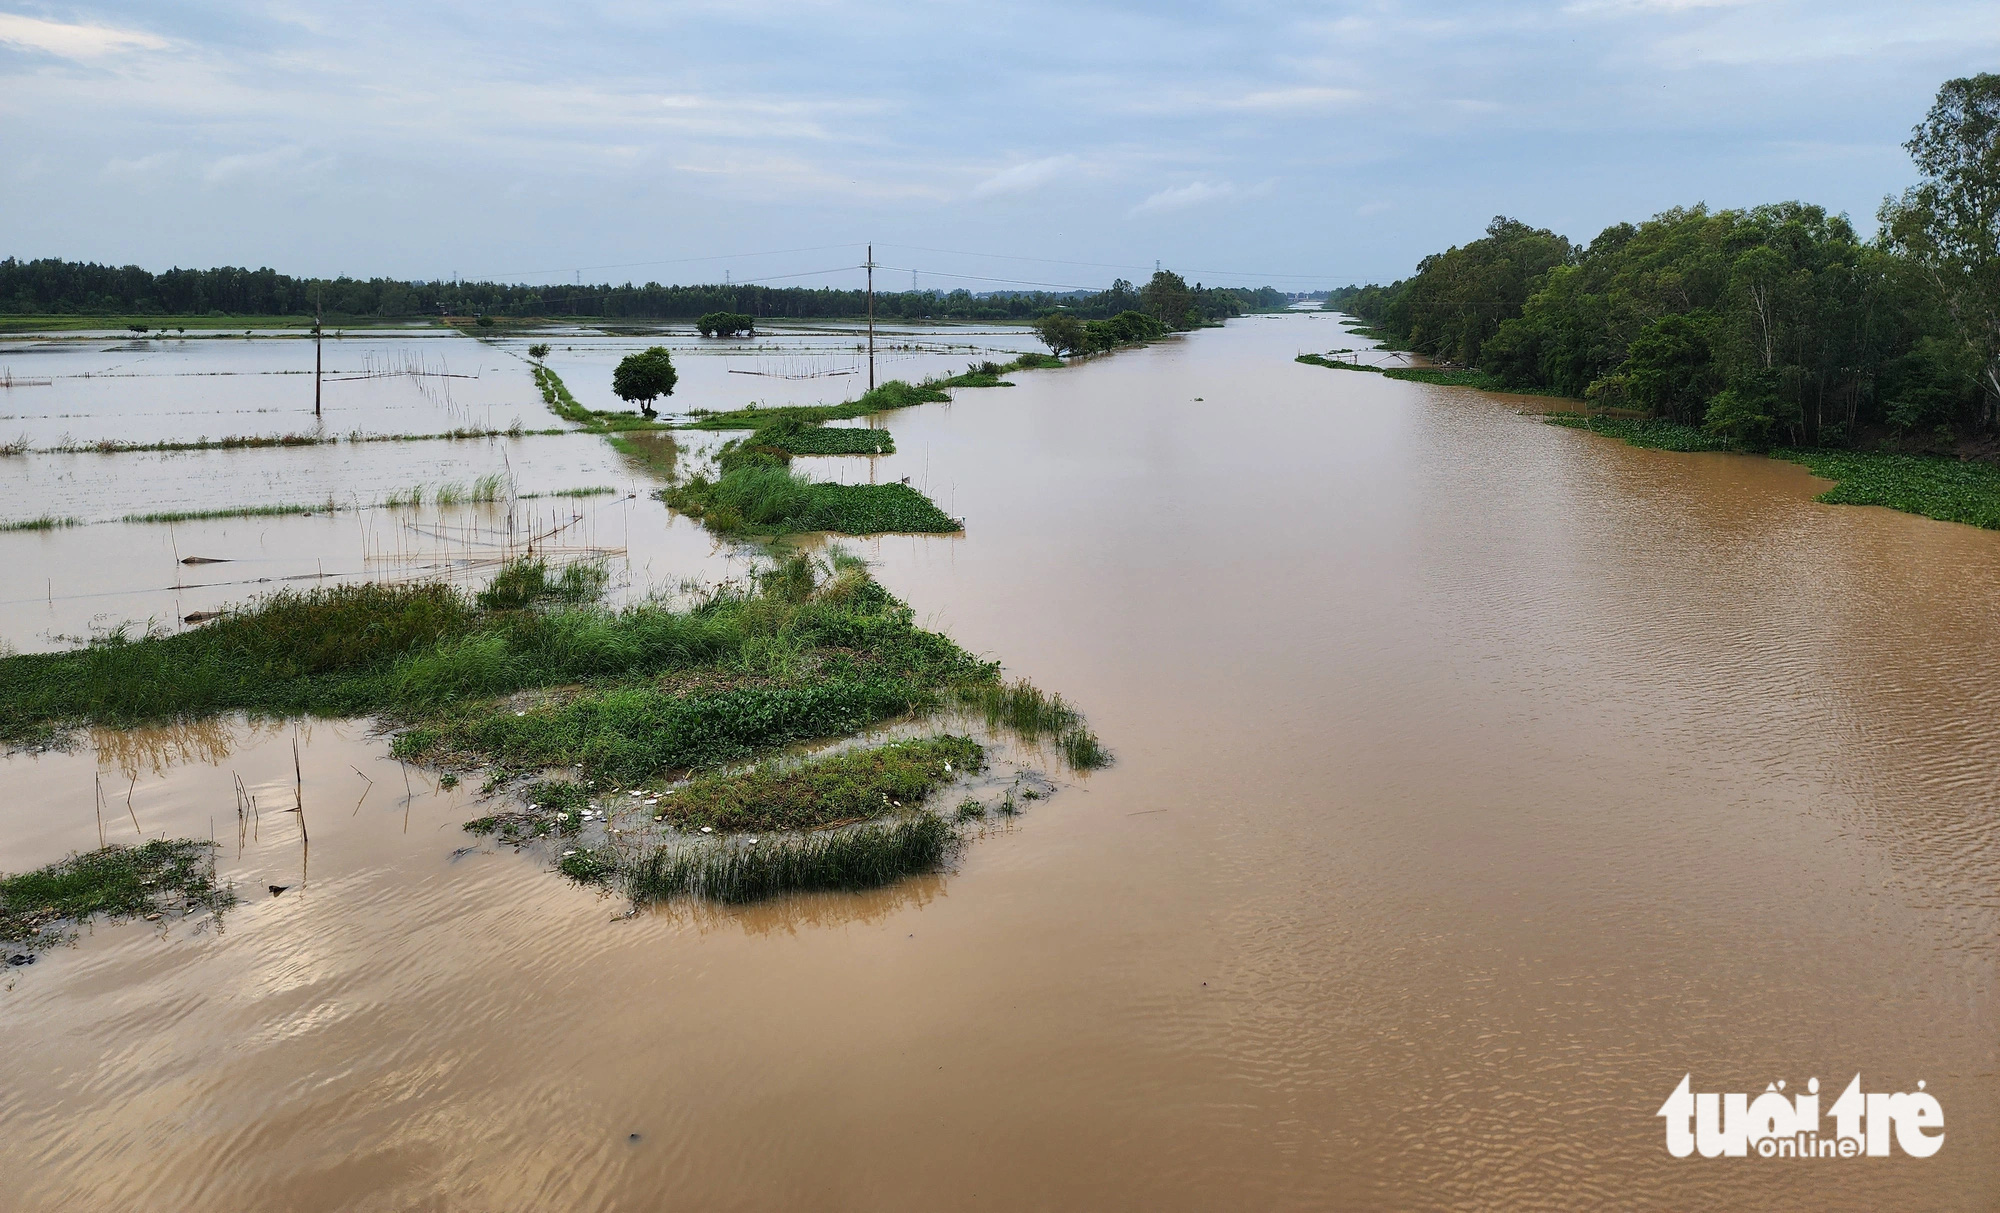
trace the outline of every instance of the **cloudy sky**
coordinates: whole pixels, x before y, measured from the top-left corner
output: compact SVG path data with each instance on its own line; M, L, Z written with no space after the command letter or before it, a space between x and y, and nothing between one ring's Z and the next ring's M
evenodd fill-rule
M297 273L567 280L855 282L860 242L874 240L887 284L1096 286L1164 263L1205 281L1309 288L1403 275L1423 253L1472 238L1498 212L1586 239L1609 223L1696 201L1727 207L1800 197L1867 221L1882 197L1911 176L1900 145L1943 79L2000 66L2000 4L1976 0L1535 0L1487 4L1382 0L875 0L565 0L561 3L292 0L0 3L0 256L57 256L146 265L266 264Z

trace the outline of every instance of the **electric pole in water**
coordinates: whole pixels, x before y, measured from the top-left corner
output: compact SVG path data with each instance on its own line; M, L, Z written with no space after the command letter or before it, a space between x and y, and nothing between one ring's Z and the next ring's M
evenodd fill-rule
M867 298L869 391L875 389L874 327L872 272L875 267L872 256L872 243L867 246Z
M315 321L315 399L314 412L316 420L321 417L321 380L323 364L321 343L323 326L322 303L323 288L316 288Z

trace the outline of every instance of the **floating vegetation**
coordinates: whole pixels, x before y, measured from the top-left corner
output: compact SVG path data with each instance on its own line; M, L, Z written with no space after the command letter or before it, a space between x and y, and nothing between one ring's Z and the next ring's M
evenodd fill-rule
M592 854L585 879L602 881L619 875L626 892L638 903L678 896L696 896L724 902L747 902L794 892L865 889L882 886L914 873L936 869L949 859L962 841L954 826L935 813L918 812L890 821L837 830L668 845L621 866L616 860L581 851L564 859L562 870L575 877L569 861Z
M233 894L215 883L213 842L188 840L154 840L137 847L111 846L73 856L35 871L0 878L0 940L35 948L62 941L73 925L100 914L116 919L177 912L186 915L202 909L219 913L235 901Z
M713 482L700 475L655 494L672 508L697 519L715 533L772 535L823 532L856 535L887 533L955 533L963 530L963 524L943 513L927 496L905 484L849 485L815 482L782 466L735 466Z
M1547 423L1573 428L1583 429L1621 439L1634 446L1682 452L1724 451L1730 449L1730 444L1724 439L1696 427L1658 418L1638 418L1603 416L1589 416L1573 413L1555 413L1543 417Z
M0 532L9 531L47 531L80 525L79 520L72 517L61 517L45 515L34 518L0 523Z
M1473 368L1427 367L1387 367L1339 359L1314 353L1307 353L1296 356L1296 362L1328 368L1378 374L1390 379L1444 386L1463 387L1486 391L1567 398L1553 389L1511 386L1497 376ZM1350 353L1354 351L1335 351L1335 353Z

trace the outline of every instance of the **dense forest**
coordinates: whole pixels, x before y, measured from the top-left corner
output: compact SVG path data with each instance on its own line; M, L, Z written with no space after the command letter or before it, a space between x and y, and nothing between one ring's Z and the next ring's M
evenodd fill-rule
M490 315L499 318L557 318L687 320L718 312L782 319L845 318L865 315L868 300L861 290L721 284L685 286L646 285L536 286L503 283L299 278L260 268L175 269L155 274L135 266L118 267L50 259L26 261L10 258L0 262L0 314L34 315L202 316L213 315L308 316L318 301L329 316L347 318ZM1030 320L1060 308L1086 318L1108 318L1137 306L1140 292L1123 279L1102 292L877 292L874 314L892 320ZM1205 319L1286 308L1289 296L1272 288L1203 288L1188 288L1188 305Z
M1449 363L1476 367L1508 386L1557 392L1690 425L1742 445L1992 447L2000 414L2000 74L1949 81L1906 146L1923 180L1882 204L1877 235L1863 240L1847 218L1798 201L1714 212L1698 205L1607 228L1585 246L1507 217L1493 219L1483 238L1422 260L1414 277L1389 285L1350 286L1330 293L1325 306L1364 320L1398 345Z

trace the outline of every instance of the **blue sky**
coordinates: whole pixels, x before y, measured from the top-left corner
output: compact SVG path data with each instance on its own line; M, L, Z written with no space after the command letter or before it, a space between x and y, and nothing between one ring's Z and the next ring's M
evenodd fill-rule
M1507 4L1209 0L1205 3L775 0L377 3L373 0L198 0L64 4L0 0L0 255L72 257L147 265L265 264L298 273L566 280L858 282L859 243L874 240L887 287L1032 284L1095 286L1163 264L1205 281L1306 289L1404 275L1421 255L1472 238L1499 212L1586 239L1609 223L1701 201L1720 207L1799 198L1851 213L1866 228L1881 197L1912 177L1900 144L1944 78L2000 67L2000 4L1939 0L1577 0Z

